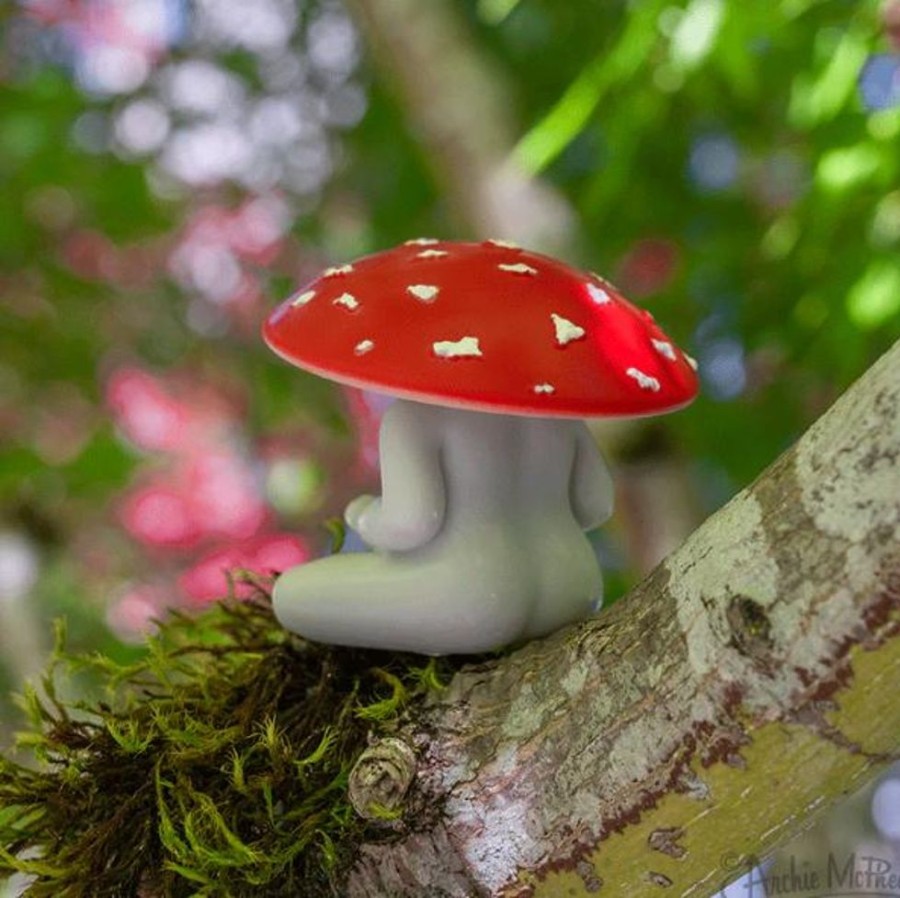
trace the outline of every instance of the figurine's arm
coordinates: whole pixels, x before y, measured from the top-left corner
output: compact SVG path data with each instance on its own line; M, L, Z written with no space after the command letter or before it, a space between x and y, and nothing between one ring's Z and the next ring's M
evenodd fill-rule
M435 435L429 432L419 408L404 402L396 402L386 412L381 424L379 450L381 465L382 497L360 496L349 504L345 512L345 520L373 548L395 551L406 551L420 547L429 542L439 532L444 520L446 501L445 485L440 463L439 443Z
M575 518L584 530L590 530L605 522L611 516L613 508L614 488L610 473L590 432L585 425L579 424L576 431L576 444L570 488L570 500Z

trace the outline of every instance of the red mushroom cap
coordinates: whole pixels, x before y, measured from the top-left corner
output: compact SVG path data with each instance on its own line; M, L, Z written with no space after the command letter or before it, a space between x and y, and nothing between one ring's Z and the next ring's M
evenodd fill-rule
M604 279L502 241L461 243L422 239L326 271L273 311L262 332L269 346L289 362L336 381L431 403L511 414L590 417L647 415L673 410L688 404L699 390L693 363L655 323L650 313L629 303Z

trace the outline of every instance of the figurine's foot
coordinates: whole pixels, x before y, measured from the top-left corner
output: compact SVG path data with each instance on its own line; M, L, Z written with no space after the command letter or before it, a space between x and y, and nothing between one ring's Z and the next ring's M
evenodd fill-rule
M513 594L473 577L462 586L459 566L436 560L412 562L406 557L361 553L331 556L287 571L274 583L273 600L276 617L287 628L313 641L434 655L491 651L526 637L529 612L523 590Z

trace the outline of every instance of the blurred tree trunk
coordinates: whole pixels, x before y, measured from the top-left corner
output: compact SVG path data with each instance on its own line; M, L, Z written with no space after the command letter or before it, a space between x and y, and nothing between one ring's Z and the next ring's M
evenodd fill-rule
M348 881L348 896L548 896L609 895L711 894L744 871L741 856L761 856L807 827L814 818L898 756L900 748L900 704L895 697L900 663L900 354L898 343L783 456L698 530L639 587L597 619L458 674L440 699L397 734L417 751L417 771L404 805L406 826L363 848ZM394 773L387 767L380 786L389 787Z
M461 232L475 237L509 239L551 253L570 255L575 234L573 213L564 199L548 186L524 173L510 158L518 135L511 114L511 100L501 73L495 69L474 42L458 9L446 0L347 0L347 4L360 23L376 60L404 108L411 131L417 136L434 168L435 175Z

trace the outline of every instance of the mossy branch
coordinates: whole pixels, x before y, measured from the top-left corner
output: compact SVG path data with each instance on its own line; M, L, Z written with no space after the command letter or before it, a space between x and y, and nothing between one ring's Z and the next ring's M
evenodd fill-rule
M67 656L64 629L59 629L53 663L39 688L27 688L21 701L31 726L18 740L19 748L34 754L38 768L0 758L0 876L20 872L29 876L28 898L101 898L105 896L321 896L339 893L336 872L350 862L357 842L385 837L384 829L363 821L348 804L346 786L353 763L375 735L392 731L406 710L441 685L437 662L421 668L421 659L312 645L285 632L274 619L267 593L262 588L251 601L222 603L197 616L175 613L161 625L140 662L122 666L101 655ZM107 684L104 698L67 704L57 695L57 683L80 672Z

